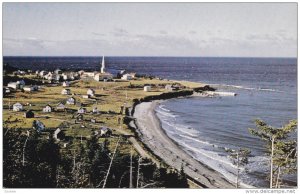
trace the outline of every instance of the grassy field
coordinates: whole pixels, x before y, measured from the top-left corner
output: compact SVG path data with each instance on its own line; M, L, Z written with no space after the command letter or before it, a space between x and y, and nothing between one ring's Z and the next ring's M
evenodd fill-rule
M110 138L110 146L114 148L116 141L116 136L121 135L134 135L130 129L126 125L121 122L125 115L120 113L121 106L130 107L133 103L133 99L140 99L150 95L159 95L166 92L165 87L166 84L178 83L185 87L191 88L203 86L199 83L172 81L168 80L150 79L138 78L140 79L127 81L121 80L114 80L114 82L98 82L92 79L78 80L71 82L70 87L66 87L71 90L71 95L62 95L61 92L64 88L61 84L43 85L39 91L31 92L27 92L17 91L3 98L3 119L5 128L17 128L21 130L32 128L32 124L34 120L38 120L45 124L47 129L55 129L59 127L64 130L65 134L70 137L75 138L77 142L80 137L90 138L93 132L102 126L106 126L113 129L114 138ZM87 113L83 114L83 121L75 122L78 108L80 108L80 105L65 105L68 111L57 111L49 113L42 112L42 109L48 104L55 108L59 102L65 103L69 97L74 97L77 102L81 103L81 106L87 108ZM24 111L20 112L16 112L12 111L12 105L17 102L24 104ZM124 139L120 148L122 151L129 152L132 146ZM86 95L89 88L95 89L95 95L89 99L84 99L81 95ZM25 118L23 113L27 110L31 110L35 113L35 118ZM144 85L151 85L151 91L147 92L143 90ZM99 114L91 114L93 107L97 107L100 112ZM33 76L27 76L28 79L37 79ZM99 142L104 140L100 137ZM91 122L92 119L97 122Z

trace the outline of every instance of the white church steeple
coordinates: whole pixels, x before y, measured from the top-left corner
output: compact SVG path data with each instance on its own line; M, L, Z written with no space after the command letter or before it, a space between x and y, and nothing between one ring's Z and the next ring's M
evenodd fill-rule
M105 73L105 64L104 55L102 59L101 73Z

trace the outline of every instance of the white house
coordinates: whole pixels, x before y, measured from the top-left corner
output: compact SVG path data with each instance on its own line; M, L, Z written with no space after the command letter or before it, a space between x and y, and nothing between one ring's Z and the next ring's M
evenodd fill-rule
M71 105L75 105L76 101L75 98L71 97L72 98L68 98L66 102L66 103Z
M94 80L99 81L112 80L113 79L113 75L109 73L98 73L94 76Z
M145 92L149 92L151 90L151 86L144 86L144 90Z
M62 72L62 70L58 69L57 69L53 72L56 74L61 74Z
M87 95L94 96L95 95L95 91L92 89L88 89L87 91Z
M125 74L120 78L123 80L132 80L133 78L134 77L130 74Z
M79 115L80 114L82 114L86 113L86 108L80 107L78 110Z
M63 82L63 87L69 87L70 86L70 82L66 81Z
M62 74L63 80L68 80L68 75L64 73Z
M47 73L47 72L43 70L39 72L40 77L44 77Z
M52 112L52 108L48 103L48 106L47 104L45 108L43 108L43 112Z
M34 85L29 85L31 86L24 86L23 90L24 88L24 91L29 91L29 92L33 91L37 91L38 90L38 86Z
M60 101L56 107L56 110L65 110L65 105L62 103Z
M111 135L112 133L111 129L110 129L107 127L101 127L100 130L100 136L103 137L107 137Z
M22 111L23 109L23 105L20 103L15 103L13 106L13 111Z
M63 89L61 93L61 94L66 95L70 95L71 93L70 89Z
M90 97L90 95L82 95L82 98L87 99L91 98Z
M34 87L32 86L26 86L22 89L24 89L24 91L28 91L29 92L34 91Z
M20 89L19 88L20 85L16 82L9 82L7 86L10 88L16 89Z

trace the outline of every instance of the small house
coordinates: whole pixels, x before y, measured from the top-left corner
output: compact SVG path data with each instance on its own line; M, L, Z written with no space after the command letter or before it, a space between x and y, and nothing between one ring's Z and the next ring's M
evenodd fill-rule
M23 105L20 103L15 103L13 106L13 111L22 111L23 109Z
M15 90L20 88L20 87L19 83L15 82L9 82L7 86L7 87L15 89Z
M29 110L24 113L24 118L34 118L34 114L32 110Z
M145 92L149 92L151 90L151 86L144 86L144 90Z
M17 81L18 85L19 83L19 88L23 88L25 85L25 81L23 80Z
M78 110L79 115L80 114L82 114L86 113L86 108L80 107Z
M42 77L46 75L47 73L47 72L43 70L39 72L40 77Z
M82 98L87 99L91 98L90 97L90 95L82 95Z
M64 139L65 137L65 133L59 128L57 128L54 132L53 137L56 141L60 141Z
M125 74L120 78L123 80L132 80L133 78L131 74Z
M61 93L63 95L70 95L71 93L70 89L63 89Z
M62 70L58 69L57 69L53 72L56 74L61 74L62 72Z
M43 112L52 112L53 109L52 108L48 103L48 106L47 104L45 108L43 108Z
M65 109L65 105L64 104L60 102L59 104L58 102L58 106L57 104L56 109L57 111L62 110L64 111Z
M108 137L112 135L112 130L107 127L101 127L100 130L100 137Z
M33 123L32 127L33 125L33 129L38 130L36 131L40 132L45 130L45 126L41 121L35 120L34 119Z
M88 89L87 91L87 95L94 96L95 95L95 91L92 89Z
M109 81L113 79L113 75L109 73L98 73L94 76L94 80L99 81L106 81L104 80Z
M26 86L22 89L25 89L23 90L29 92L34 91L34 88L31 86Z
M66 74L62 74L63 81L64 80L68 80L68 75Z
M76 101L75 98L71 97L72 98L68 98L66 102L66 103L71 105L75 105Z
M62 85L64 86L62 87L69 87L70 86L70 82L66 81L64 81Z

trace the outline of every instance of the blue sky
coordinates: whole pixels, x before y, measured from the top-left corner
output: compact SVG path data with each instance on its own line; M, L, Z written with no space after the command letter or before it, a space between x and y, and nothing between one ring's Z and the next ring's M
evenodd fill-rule
M8 56L98 56L102 55L119 56L216 56L253 57L297 57L297 3L291 3L191 3L66 3L3 3L3 55Z

